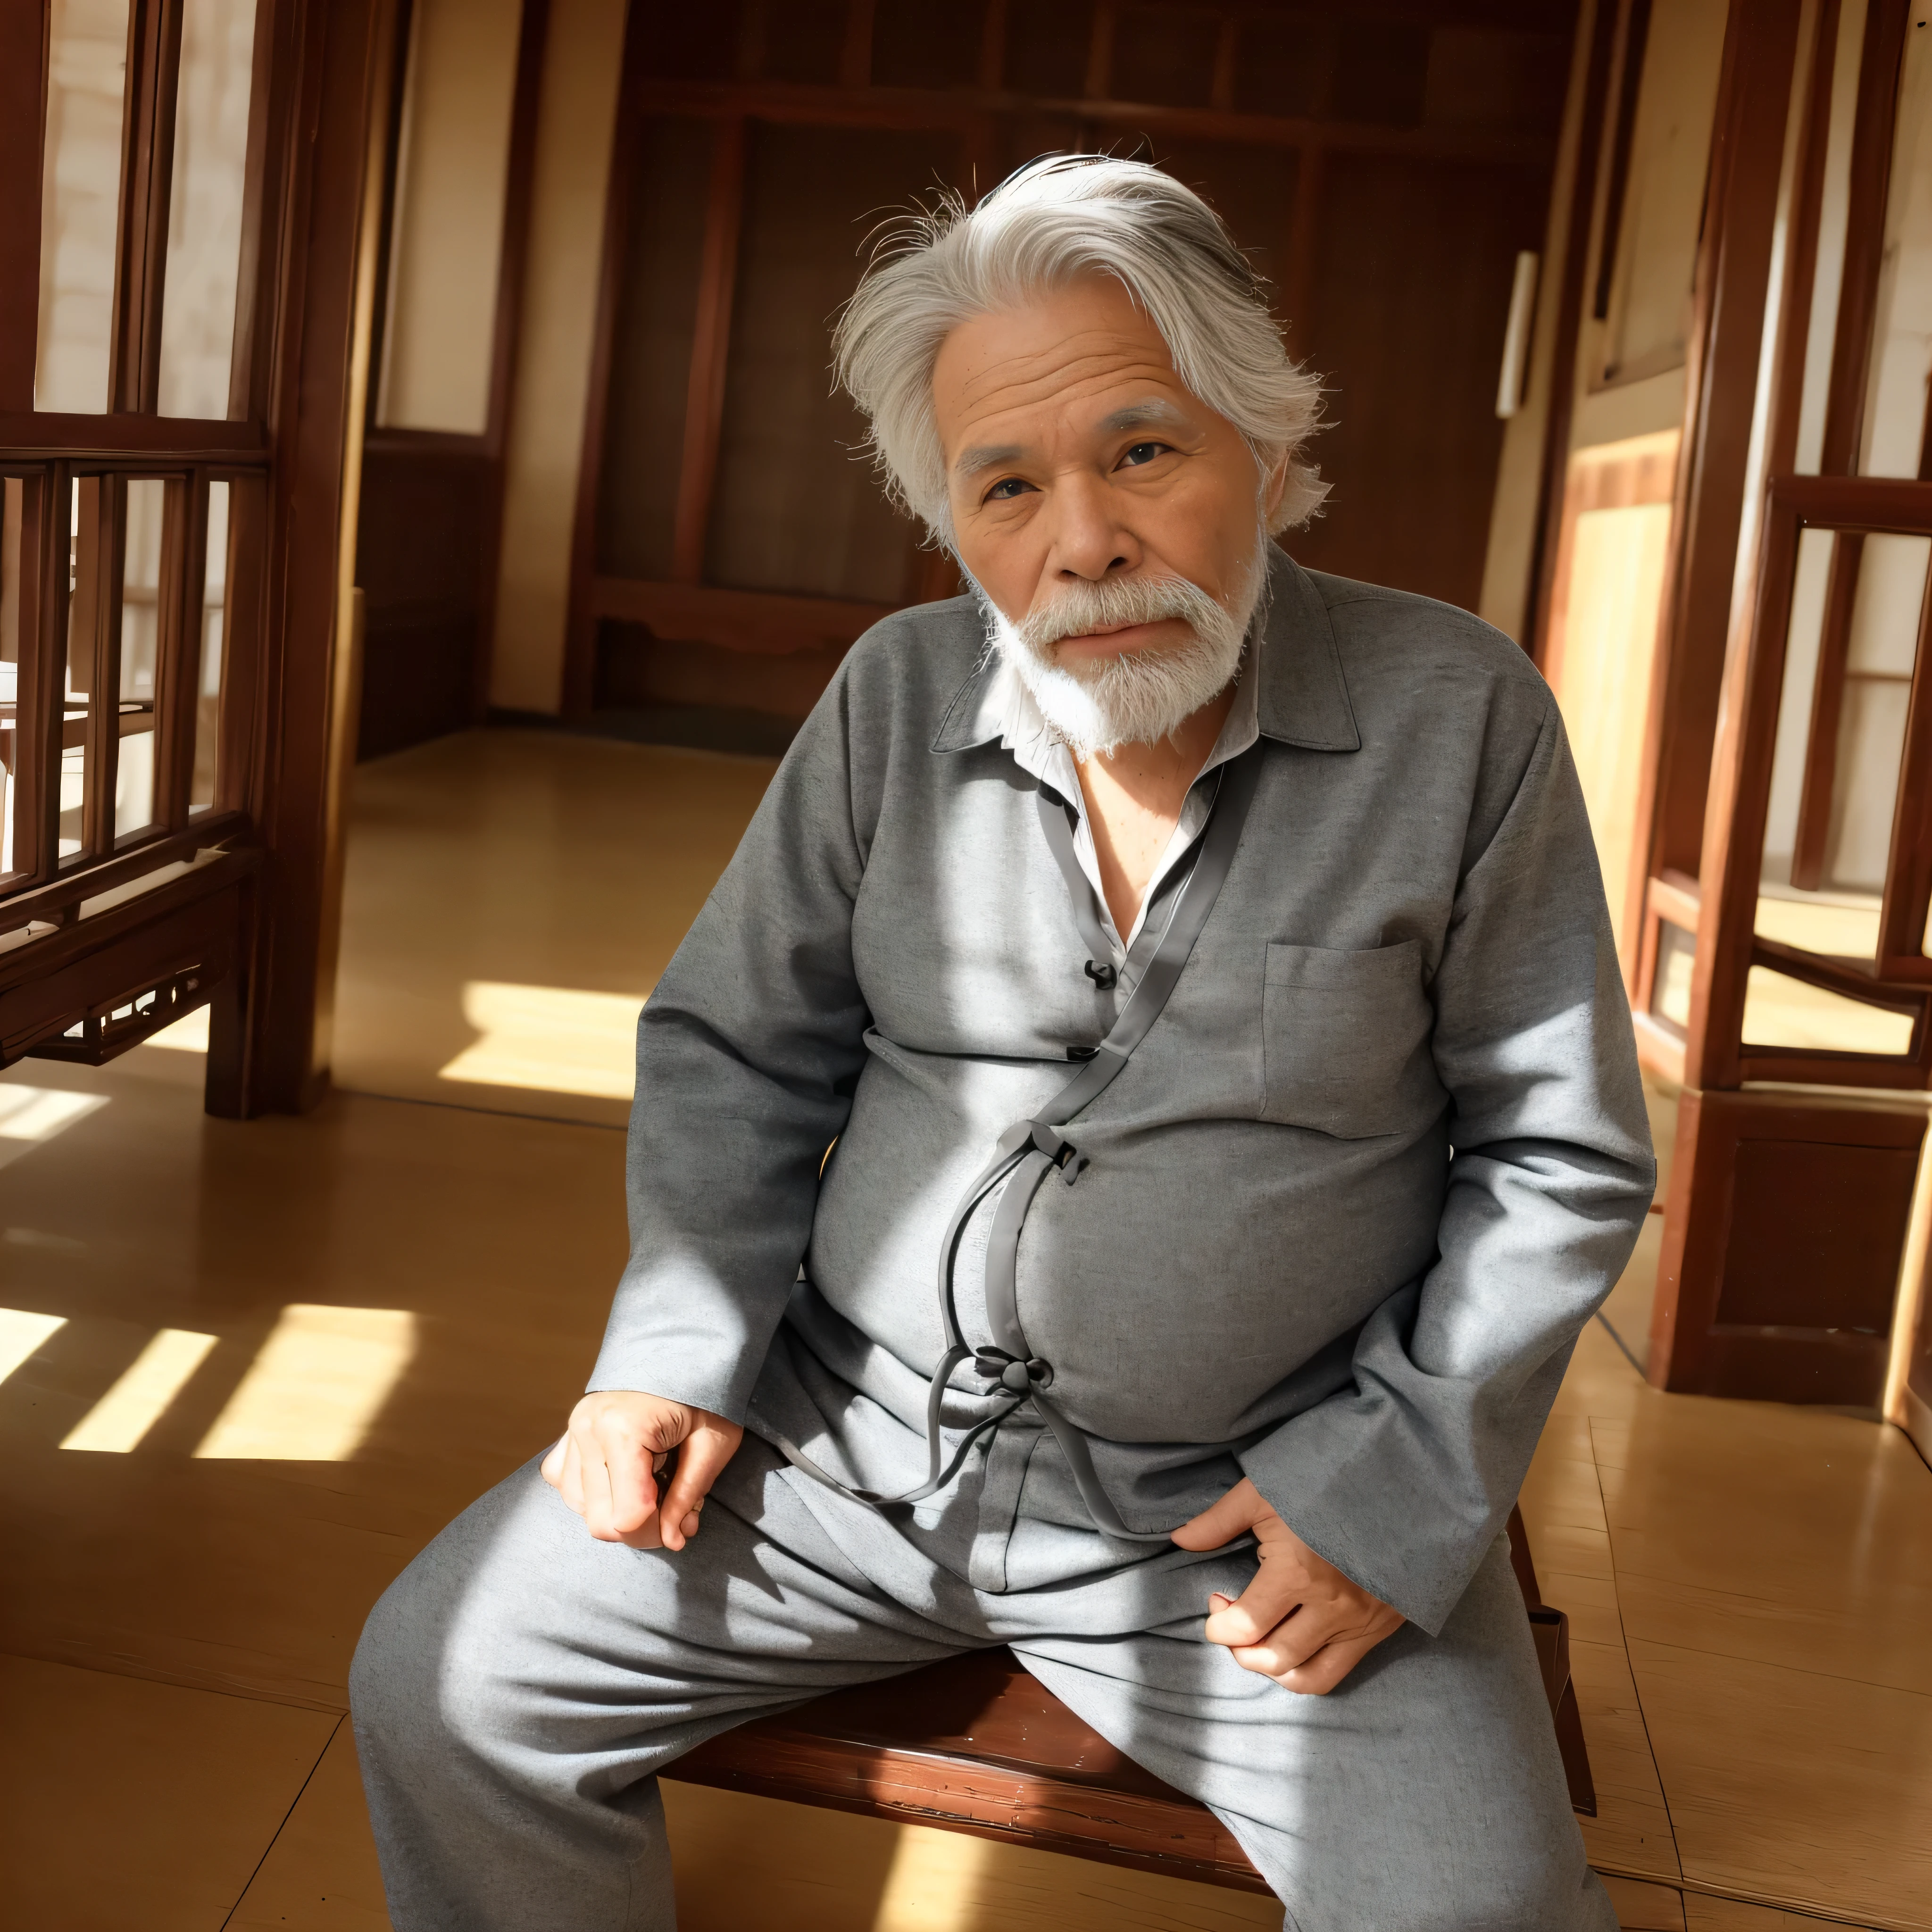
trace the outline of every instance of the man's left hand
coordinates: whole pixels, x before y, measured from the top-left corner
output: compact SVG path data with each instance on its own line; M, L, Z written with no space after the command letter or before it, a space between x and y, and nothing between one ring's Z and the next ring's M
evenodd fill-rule
M1402 1616L1358 1586L1300 1540L1245 1478L1211 1507L1172 1533L1172 1540L1183 1548L1202 1552L1219 1548L1249 1531L1258 1539L1260 1569L1238 1600L1210 1592L1205 1634L1209 1641L1227 1646L1239 1664L1301 1694L1324 1695L1339 1684L1367 1652L1402 1624Z

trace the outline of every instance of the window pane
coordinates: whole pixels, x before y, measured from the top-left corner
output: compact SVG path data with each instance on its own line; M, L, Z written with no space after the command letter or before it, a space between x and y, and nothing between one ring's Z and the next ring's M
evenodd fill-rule
M206 545L190 806L193 812L212 808L216 801L227 569L230 484L219 480L208 485Z
M1850 620L1839 742L1823 883L1841 890L1877 894L1884 886L1903 753L1906 713L1932 549L1932 540L1922 536L1871 535L1864 538Z
M1748 1046L1903 1056L1910 1050L1913 1023L1910 1014L1874 1006L1762 967L1753 966L1749 972L1742 1037Z
M158 411L163 416L222 418L229 414L255 25L255 0L184 0L158 376Z
M376 421L382 425L480 435L488 427L498 280L521 10L519 0L415 0L388 262L388 312L384 332Z
M1904 54L1869 380L1860 470L1867 475L1911 478L1920 476L1928 423L1927 380L1932 368L1932 43L1923 31L1907 33Z
M1829 956L1869 961L1874 957L1900 775L1906 721L1932 543L1924 536L1846 534L1808 528L1800 536L1755 931L1762 937Z
M1690 1020L1693 974L1695 968L1696 934L1667 920L1659 920L1658 950L1651 1005L1652 1013L1680 1032L1688 1028Z
M119 207L129 0L52 0L44 160L41 263L34 406L40 410L99 413L107 409Z
M20 478L0 478L0 879L27 869L27 859L16 852L16 786L18 772L20 671L22 655L20 632L21 597L20 571L25 486Z
M94 686L94 649L98 620L103 480L98 477L76 478L72 486L68 625L65 644L58 790L58 853L63 862L80 856L87 848L86 795L88 767L88 726Z
M116 770L114 836L118 838L148 826L154 817L156 735L156 687L159 626L159 592L166 485L158 478L139 478L126 484L125 529L122 572L118 706L119 742Z

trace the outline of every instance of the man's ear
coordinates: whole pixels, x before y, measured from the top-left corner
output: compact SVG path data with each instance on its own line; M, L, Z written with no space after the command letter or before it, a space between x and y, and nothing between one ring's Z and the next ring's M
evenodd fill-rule
M1292 457L1285 452L1264 475L1261 494L1261 505L1264 526L1271 530L1286 490Z

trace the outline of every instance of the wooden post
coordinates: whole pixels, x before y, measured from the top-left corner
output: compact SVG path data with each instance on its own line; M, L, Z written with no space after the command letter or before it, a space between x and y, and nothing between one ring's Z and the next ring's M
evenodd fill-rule
M1822 881L1837 775L1838 742L1852 614L1865 537L1860 532L1834 533L1826 590L1792 863L1791 884L1805 890L1817 890Z

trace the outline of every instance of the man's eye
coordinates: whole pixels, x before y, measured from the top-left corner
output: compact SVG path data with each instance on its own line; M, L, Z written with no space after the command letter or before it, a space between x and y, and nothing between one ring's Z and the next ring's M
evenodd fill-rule
M987 500L1009 500L1029 490L1032 487L1023 480L1017 478L1007 478L997 483L987 492Z
M1127 450L1121 460L1124 466L1144 464L1154 460L1160 455L1168 452L1171 446L1160 442L1150 441L1136 444Z

